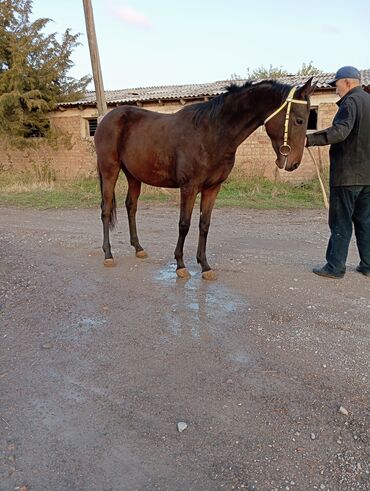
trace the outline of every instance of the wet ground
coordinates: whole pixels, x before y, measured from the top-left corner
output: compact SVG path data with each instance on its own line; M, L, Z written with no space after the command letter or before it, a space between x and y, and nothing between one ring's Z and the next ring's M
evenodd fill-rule
M325 211L257 211L233 209L216 209L209 236L208 255L219 276L216 282L203 281L196 263L197 213L185 246L186 261L193 277L189 280L176 280L173 252L177 238L178 208L143 204L137 218L141 242L150 255L146 260L136 259L128 242L126 218L122 210L112 240L117 267L104 269L101 247L101 228L98 210L0 210L0 490L7 491L20 488L38 491L107 490L362 490L369 489L369 391L370 279L353 271L358 261L355 245L351 247L347 274L343 280L326 280L311 274L311 267L323 264L328 233ZM175 424L185 421L187 428L180 434Z

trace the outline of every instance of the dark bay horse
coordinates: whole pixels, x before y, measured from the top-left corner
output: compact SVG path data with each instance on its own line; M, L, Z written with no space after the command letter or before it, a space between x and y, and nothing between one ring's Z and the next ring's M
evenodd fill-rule
M115 185L121 169L125 173L128 183L128 190L126 200L131 245L135 248L137 257L146 257L146 253L139 242L136 226L137 203L142 183L157 187L180 188L181 200L178 241L175 251L178 277L189 277L183 258L183 246L190 224L192 212L197 194L201 193L198 249L196 257L201 266L203 278L212 280L215 276L206 259L206 243L212 210L221 184L225 181L233 167L237 148L255 129L264 124L277 156L276 165L288 171L296 169L301 162L310 107L310 96L314 89L311 77L303 87L294 87L273 81L264 81L259 83L247 82L242 86L230 85L225 92L209 101L186 106L174 114L163 114L128 105L115 108L102 119L95 133L95 143L102 196L103 248L106 266L114 264L109 238L109 229L114 227L116 215Z

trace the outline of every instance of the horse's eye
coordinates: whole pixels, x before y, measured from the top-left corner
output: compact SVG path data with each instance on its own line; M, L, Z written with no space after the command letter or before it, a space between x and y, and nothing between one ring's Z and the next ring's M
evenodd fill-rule
M296 120L297 124L302 125L304 122L305 121L301 118L296 118Z

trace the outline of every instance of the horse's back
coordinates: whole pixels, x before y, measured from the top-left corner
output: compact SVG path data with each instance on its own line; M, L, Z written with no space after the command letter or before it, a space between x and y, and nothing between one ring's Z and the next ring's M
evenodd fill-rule
M120 106L107 113L97 127L94 137L95 144L99 147L102 141L108 138L119 137L123 130L127 131L128 127L145 119L155 119L155 114L147 110L133 106Z

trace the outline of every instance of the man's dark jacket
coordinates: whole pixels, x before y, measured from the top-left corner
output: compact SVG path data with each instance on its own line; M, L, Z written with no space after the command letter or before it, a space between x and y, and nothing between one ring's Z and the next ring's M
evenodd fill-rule
M333 121L332 127L307 135L307 146L318 146L331 144L330 153L330 186L334 187L339 186L366 185L370 185L370 95L365 92L360 86L352 89L342 98L338 102L339 109Z

